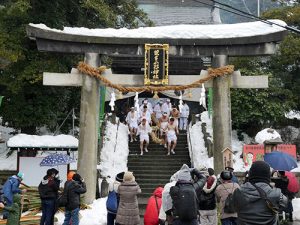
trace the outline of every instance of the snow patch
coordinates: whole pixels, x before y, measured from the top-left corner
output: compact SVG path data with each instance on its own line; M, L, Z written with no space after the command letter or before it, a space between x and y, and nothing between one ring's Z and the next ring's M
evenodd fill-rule
M80 224L83 225L106 225L107 221L106 215L107 217L106 202L107 198L102 198L100 199L94 200L94 202L90 205L90 209L80 210ZM55 216L58 220L59 221L54 224L57 225L62 225L64 221L65 215L64 217L64 213L60 212L55 215Z
M297 221L300 221L300 198L296 198L292 200L293 208L294 212L293 210L293 219Z
M300 120L300 112L292 110L291 111L285 114L285 117L288 119L295 119Z
M264 35L279 32L287 29L274 25L270 25L259 21L258 22L254 22L231 24L196 25L174 25L170 26L148 27L142 27L135 29L129 29L125 28L117 29L110 28L102 29L90 29L82 27L81 28L73 27L66 27L62 30L52 29L43 24L35 24L29 23L30 26L53 32L77 35L118 38L159 38L182 39L224 39L242 37L247 37L259 35ZM268 20L282 26L286 26L286 22L279 20Z
M101 151L101 158L100 156L101 161L100 165L96 167L101 170L101 176L105 177L109 176L114 178L118 173L128 170L127 166L127 162L129 153L128 140L128 126L121 123L119 125L108 122L107 125L104 138L104 143L103 147Z
M255 140L258 144L262 144L267 140L273 140L277 138L278 138L282 139L281 138L280 134L275 130L273 129L267 128L257 133L256 137L255 135Z

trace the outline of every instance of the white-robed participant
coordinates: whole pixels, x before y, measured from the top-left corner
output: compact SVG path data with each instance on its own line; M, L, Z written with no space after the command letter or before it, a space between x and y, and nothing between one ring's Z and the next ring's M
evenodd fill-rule
M155 114L156 119L159 120L162 116L163 112L163 108L162 106L163 102L161 101L160 101L154 106L154 110L153 110Z
M183 106L181 108L180 114L179 129L182 130L187 130L187 126L189 114L189 106L185 103L187 102L183 102Z
M172 108L172 103L171 105L170 99L168 99L163 103L162 107L162 111L165 112L167 112L168 116L170 116L170 112Z
M136 142L136 135L138 127L138 113L136 112L134 107L131 107L131 111L127 113L126 121L128 125L130 133L131 141L132 143L134 139Z
M140 155L143 155L143 150L145 150L145 152L148 152L149 138L149 136L152 131L152 130L149 124L148 123L146 118L142 118L142 121L138 128L138 133L140 137L140 148L141 152ZM144 145L145 143L145 147Z
M140 111L143 111L145 105L146 107L147 105L147 110L149 111L150 115L153 113L153 107L151 103L151 101L150 103L146 97L143 101L142 105L140 107Z
M152 124L151 117L151 115L147 109L147 106L143 106L143 110L141 112L140 110L139 118L139 122L141 122L143 118L147 118L146 119L148 123L148 124Z
M179 132L178 131L178 126L176 126L174 118L170 118L169 125L168 123L167 130L167 135L168 147L168 151L167 155L170 155L170 153L175 154L175 149L177 142L177 136Z

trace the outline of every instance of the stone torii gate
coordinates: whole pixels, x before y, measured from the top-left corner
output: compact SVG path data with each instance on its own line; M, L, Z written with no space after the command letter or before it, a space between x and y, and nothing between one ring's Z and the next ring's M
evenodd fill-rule
M234 25L225 25L231 27L231 31L226 38L216 38L205 35L191 39L179 38L154 38L140 37L93 36L60 32L44 27L40 27L32 24L27 27L27 33L30 38L36 41L38 50L52 52L71 53L84 54L86 63L94 67L100 66L100 55L104 54L109 55L116 55L123 54L144 56L144 47L145 43L165 44L170 44L169 55L185 57L184 56L212 57L212 67L215 68L228 65L228 58L240 56L261 56L275 54L277 43L282 40L286 34L286 30L277 28L265 33L252 31L251 35L237 36ZM70 86L81 86L80 134L79 137L79 148L78 171L85 178L87 185L87 193L85 197L85 201L90 204L95 198L97 153L97 133L99 102L99 88L101 84L95 79L85 75L80 74L74 69L71 74L66 74L44 73L43 85ZM211 82L205 85L213 87L214 92L213 99L213 128L214 150L214 166L217 174L223 169L222 150L227 147L231 148L231 113L230 88L268 88L268 80L267 76L248 76L244 77L237 71L231 76L224 76L216 78ZM143 85L144 76L138 75L110 74L104 74L111 82L131 86ZM206 75L207 71L202 71L201 76L189 75L169 75L169 85L175 85L176 84L181 85L193 82L201 77ZM210 25L211 29L219 29L221 25ZM271 28L268 24L265 28Z

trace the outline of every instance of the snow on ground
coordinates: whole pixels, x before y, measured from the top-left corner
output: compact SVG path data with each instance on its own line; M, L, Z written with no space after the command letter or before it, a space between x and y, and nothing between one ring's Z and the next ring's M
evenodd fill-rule
M128 140L128 126L121 123L119 125L108 122L107 125L104 138L104 143L103 147L101 151L101 163L96 167L101 170L101 176L105 177L109 176L113 178L120 172L126 171L128 170L127 165L127 161L129 153Z
M6 145L6 143L0 143L0 170L16 170L17 168L17 153L15 152L9 157L7 158L6 154L8 153L8 149ZM14 135L9 133L16 131L12 128L3 126L0 126L0 128L1 138L5 140L6 141Z
M300 112L292 110L291 111L285 114L285 117L289 119L295 119L300 120Z
M293 219L299 221L300 221L300 198L296 198L292 200L293 208L294 210L293 215Z
M255 139L256 143L261 144L262 144L267 140L272 140L278 138L282 139L281 138L280 134L275 130L270 128L266 128L256 134Z
M201 114L201 121L193 125L190 131L191 133L191 140L193 151L193 161L194 167L198 168L203 166L207 167L213 167L213 157L208 157L207 150L204 143L203 135L201 125L202 123L206 123L207 132L212 135L212 120L209 118L207 110ZM239 141L238 136L236 131L232 131L232 149L234 153L233 159L234 165L233 165L236 172L243 172L249 169L244 166L243 159L240 157L242 154L244 144L248 144L252 142L252 140L247 134L243 133L243 137L244 141Z
M207 168L213 168L213 157L208 158L208 153L204 143L203 135L201 126L202 122L200 121L193 125L190 130L190 135L192 147L192 156L193 164L194 168L200 168L205 166Z
M80 213L80 225L106 225L107 220L106 218L107 214L106 207L106 202L107 198L102 198L96 200L90 205L91 209L81 210ZM61 213L57 213L55 216L58 220L59 221L54 224L56 225L62 225L64 220L64 213L60 212Z
M60 33L64 33L76 35L94 36L103 37L132 38L169 38L174 39L178 38L187 39L217 39L243 37L247 37L257 35L264 35L277 32L284 31L285 29L279 26L266 24L258 21L259 22L254 22L231 24L198 25L175 25L169 26L147 27L142 27L135 29L129 29L125 28L117 29L110 28L104 29L90 29L82 27L81 28L71 27L64 27L64 30L52 29L43 24L30 24L30 26L54 32ZM270 21L281 25L286 27L286 23L280 20L270 20Z

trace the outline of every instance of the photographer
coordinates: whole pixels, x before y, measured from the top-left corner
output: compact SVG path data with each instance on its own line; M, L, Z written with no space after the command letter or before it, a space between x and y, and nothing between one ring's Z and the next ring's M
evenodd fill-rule
M72 225L79 225L79 220L80 200L80 195L85 193L86 191L86 185L83 178L77 173L73 175L72 180L66 182L65 184L64 191L66 194L67 198L67 202L65 206L65 219L63 225L69 225L71 221Z

